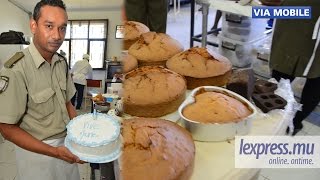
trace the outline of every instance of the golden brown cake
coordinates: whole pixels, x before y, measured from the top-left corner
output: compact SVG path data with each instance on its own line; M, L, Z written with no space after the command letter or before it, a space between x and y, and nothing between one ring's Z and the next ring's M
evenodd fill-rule
M185 79L181 75L159 66L145 66L136 69L126 74L125 79L123 84L124 90L123 102L124 108L124 112L133 116L150 117L160 117L173 112L176 111L185 98L186 86Z
M122 127L122 134L124 141L123 151L119 161L120 167L114 169L119 170L120 179L125 180L188 180L192 173L194 164L195 152L195 146L192 138L189 132L172 122L160 119L144 118L133 119L124 121Z
M217 92L207 92L204 90L199 92L195 97L195 102L187 106L183 109L182 113L187 119L203 123L223 123L238 122L253 113L249 110L247 106L238 100L225 94Z
M194 47L189 49L174 56L167 61L166 65L169 69L178 73L186 77L188 89L193 89L200 86L223 86L227 83L230 76L231 72L232 65L228 59L220 55L205 48Z
M169 35L161 33L152 32L148 32L141 35L138 41L132 45L129 49L129 54L130 54L137 58L139 64L139 68L140 66L151 65L160 65L165 66L166 61L173 56L178 53L183 51L183 46L176 40L170 37Z
M126 73L138 67L138 63L136 58L131 55L127 54L128 55L124 55L122 61L122 72L125 73Z
M124 46L123 50L128 50L132 44L134 44L139 38L141 34L145 33L150 31L148 27L145 25L139 22L133 21L126 21L124 24L124 42L123 40Z

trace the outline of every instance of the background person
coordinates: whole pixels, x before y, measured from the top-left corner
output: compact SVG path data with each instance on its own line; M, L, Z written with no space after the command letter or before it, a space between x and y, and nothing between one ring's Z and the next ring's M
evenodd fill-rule
M76 93L73 97L71 101L74 106L75 106L75 100L77 99L76 109L79 110L81 107L83 99L83 95L84 89L86 85L87 81L87 79L92 79L92 68L90 64L89 63L90 57L88 54L84 54L82 60L77 61L71 70L71 73L75 87L77 92Z
M135 21L140 22L144 24L149 27L150 31L154 31L158 33L166 33L167 18L168 6L168 0L126 0L125 5L125 11L126 19L129 21Z
M212 27L211 26L211 30L216 30L218 28L218 24L222 16L222 11L221 10L217 10L216 13L214 23ZM212 34L216 36L219 34L219 31L216 31Z
M300 131L303 127L302 122L315 108L320 103L320 48L319 44L320 38L319 28L320 20L320 0L314 0L303 1L299 0L284 0L282 4L284 6L311 6L311 19L277 19L274 29L274 33L272 42L270 60L270 67L272 70L272 76L279 81L282 78L292 81L297 77L305 77L307 78L302 94L300 102L302 105L302 111L298 111L293 120L294 128L292 136ZM290 132L288 128L286 132Z

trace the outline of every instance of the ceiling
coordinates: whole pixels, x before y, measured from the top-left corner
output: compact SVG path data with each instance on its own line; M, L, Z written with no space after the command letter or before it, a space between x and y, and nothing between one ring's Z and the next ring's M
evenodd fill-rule
M67 9L67 11L84 11L113 10L118 9L122 6L123 0L63 0L66 5ZM7 0L10 2L29 12L33 12L34 7L39 0Z

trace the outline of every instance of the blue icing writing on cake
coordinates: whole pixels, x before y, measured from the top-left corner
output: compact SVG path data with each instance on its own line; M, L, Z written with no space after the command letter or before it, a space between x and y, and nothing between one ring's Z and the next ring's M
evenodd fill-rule
M98 137L97 134L93 133L88 132L90 133L86 132L81 132L80 134L82 139L82 137L91 138Z
M87 122L85 123L84 124L83 131L80 132L81 140L84 136L84 138L99 138L99 136L95 133L100 129L97 123L91 122Z
M99 125L98 127L97 124L91 122L87 122L85 123L84 124L84 129L97 130L99 129Z
M66 147L73 153L79 157L82 160L89 162L96 163L109 162L114 160L119 157L121 150L120 125L117 120L106 114L97 113L97 116L95 117L91 114L86 114L75 117L67 126L67 136L65 142Z

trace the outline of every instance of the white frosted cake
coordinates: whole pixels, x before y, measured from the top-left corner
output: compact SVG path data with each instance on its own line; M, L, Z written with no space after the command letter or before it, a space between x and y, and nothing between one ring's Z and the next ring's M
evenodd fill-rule
M110 116L105 114L97 113L95 118L92 113L86 114L75 117L67 126L67 136L65 140L65 145L72 153L76 155L82 160L88 162L95 163L99 163L110 162L116 159L120 156L121 150L120 127L119 122Z

